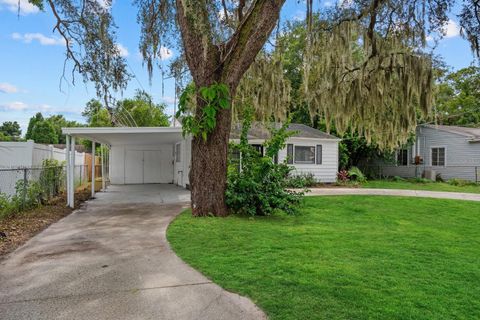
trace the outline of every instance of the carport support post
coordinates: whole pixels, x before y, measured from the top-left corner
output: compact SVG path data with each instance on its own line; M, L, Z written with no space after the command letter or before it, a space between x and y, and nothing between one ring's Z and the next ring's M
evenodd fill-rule
M94 198L95 196L95 141L92 141L92 148L91 167L91 197Z
M66 171L66 184L67 202L67 206L70 206L70 159L70 136L68 135L66 135L66 147L65 151Z
M105 145L101 144L101 172L102 178L101 176L102 186L102 192L105 192L105 181L104 177L105 173L104 168L104 146Z
M75 138L73 135L71 138L71 156L70 154L71 160L71 164L70 168L71 174L71 179L70 183L71 187L70 193L71 191L71 200L70 207L73 208L74 208L74 203L75 181L75 151Z

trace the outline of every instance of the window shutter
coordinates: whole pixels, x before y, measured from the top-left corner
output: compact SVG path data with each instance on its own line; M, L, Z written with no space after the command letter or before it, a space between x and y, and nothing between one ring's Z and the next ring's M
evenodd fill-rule
M294 158L293 151L293 144L287 144L287 164L293 164L293 156Z
M322 145L317 145L316 148L316 164L322 164Z

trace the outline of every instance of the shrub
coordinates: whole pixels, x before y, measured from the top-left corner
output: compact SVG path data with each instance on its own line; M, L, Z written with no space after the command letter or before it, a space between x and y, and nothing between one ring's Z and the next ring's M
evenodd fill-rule
M415 183L419 183L423 184L428 183L432 183L433 181L429 179L422 178L416 177L417 178L413 178L411 181Z
M406 181L406 179L399 176L394 176L392 179L392 181L400 182L402 181Z
M350 179L361 183L366 182L366 180L365 176L362 172L358 167L353 166L349 169L348 174L348 176Z
M337 173L337 182L343 184L348 182L349 180L349 178L348 171L344 170L342 170Z
M288 122L279 129L270 128L271 134L271 138L264 143L266 150L266 156L262 156L252 147L248 144L247 135L251 122L251 111L247 111L244 118L240 143L231 147L241 152L241 165L235 161L231 161L229 164L226 195L226 203L232 212L251 215L262 215L267 216L272 214L276 211L282 211L288 214L294 214L303 196L304 192L297 192L288 189L289 185L289 175L292 170L286 163L275 164L274 159L280 149L284 148L286 139L292 134L286 131Z
M312 187L316 185L317 181L312 173L306 173L308 174L304 174L290 175L289 176L287 180L287 184L289 188L303 188Z

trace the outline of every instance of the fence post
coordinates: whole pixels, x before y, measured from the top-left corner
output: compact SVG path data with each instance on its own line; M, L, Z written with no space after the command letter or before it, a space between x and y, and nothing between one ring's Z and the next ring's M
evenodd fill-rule
M475 166L475 182L478 183L479 182L478 179L478 166Z
M23 180L23 184L22 201L22 210L26 209L25 208L26 197L27 187L28 180L27 179L27 168L24 168L23 171L24 171Z

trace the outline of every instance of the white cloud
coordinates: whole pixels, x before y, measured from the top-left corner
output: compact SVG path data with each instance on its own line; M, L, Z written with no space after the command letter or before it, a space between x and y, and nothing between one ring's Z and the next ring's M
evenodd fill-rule
M173 55L173 51L168 48L162 46L160 49L160 59L162 60L166 60L170 59Z
M443 28L445 38L452 38L460 35L460 28L457 23L453 20L450 19L447 23Z
M11 84L7 83L0 83L0 92L7 93L16 93L20 90L17 87Z
M26 110L30 107L28 105L22 102L21 102L15 101L17 102L12 102L8 103L0 104L0 110L9 111L19 111Z
M170 104L174 104L175 102L175 98L173 97L167 96L163 96L165 97L161 97L160 99L163 103Z
M0 0L0 8L5 8L12 12L16 13L20 13L21 15L25 15L29 14L36 13L39 11L38 7L37 7L32 4L27 1L29 0Z
M120 56L125 57L129 56L129 52L127 48L121 44L119 43L117 43L116 46L120 54Z
M324 1L323 5L326 7L330 7L334 6L334 2L330 1Z
M49 37L44 35L40 33L28 33L21 35L23 34L18 33L14 33L11 35L12 39L24 42L25 43L32 43L33 41L37 41L42 45L48 46L61 45L61 46L65 45L65 41L63 38L55 37Z

